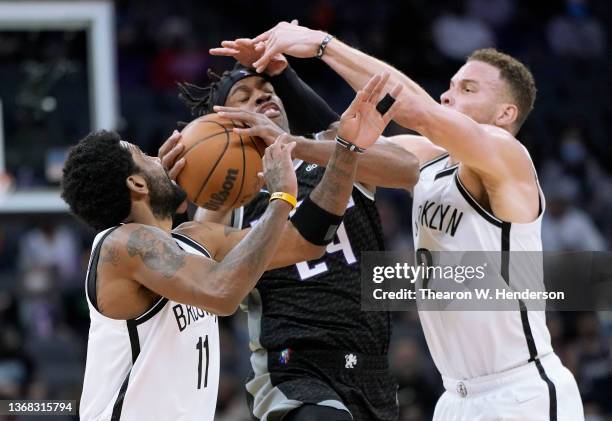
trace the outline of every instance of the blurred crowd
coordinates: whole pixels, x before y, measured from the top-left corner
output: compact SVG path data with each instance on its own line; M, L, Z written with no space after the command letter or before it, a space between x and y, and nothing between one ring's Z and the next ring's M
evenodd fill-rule
M612 3L606 0L472 0L456 1L397 0L381 2L357 0L317 0L309 2L226 0L218 3L189 0L135 2L116 0L117 49L121 122L119 129L124 137L153 155L179 122L192 118L177 100L175 81L207 82L206 69L210 67L219 72L231 66L231 60L209 56L207 51L224 39L256 35L281 20L297 19L304 25L329 31L340 39L390 63L414 78L437 98L467 55L476 48L494 46L521 59L532 69L539 89L535 109L518 136L532 154L548 204L543 226L544 248L551 251L608 250L612 240L612 153L607 135L612 131L612 60L609 51L612 40ZM93 234L67 215L0 215L0 399L21 398L78 399L80 392L89 319L82 286ZM49 139L48 148L62 148L86 134L90 118L85 114L87 86L84 37L78 34L2 34L0 41L0 72L4 78L0 85L5 111L7 170L18 189L58 183L48 170L49 155L41 153L40 139ZM612 316L610 312L552 313L547 314L555 351L577 378L589 421L612 420ZM401 421L428 421L443 387L428 352L416 313L394 313L394 331L390 359L400 385ZM222 371L217 416L220 421L248 421L243 384L249 365L245 315L239 314L221 320ZM389 249L411 249L410 196L404 191L378 190L377 200ZM291 65L340 113L354 95L349 87L317 60L291 61ZM398 133L405 129L395 126L388 133Z

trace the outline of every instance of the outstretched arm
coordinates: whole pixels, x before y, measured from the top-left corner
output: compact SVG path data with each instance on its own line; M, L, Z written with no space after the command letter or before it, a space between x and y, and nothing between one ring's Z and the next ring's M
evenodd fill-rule
M357 169L356 180L371 187L398 188L409 190L415 185L419 177L419 167L417 157L408 150L382 137L360 157ZM336 142L332 141L334 130L324 132L323 137L316 141L303 138L296 138L296 147L294 151L295 156L307 162L326 166L326 161L335 147Z
M411 100L402 106L395 119L398 123L410 128L410 126L403 124L405 111L410 108L415 98L428 102L437 103L428 93L404 74L388 64L349 46L334 38L327 45L321 58L348 83L355 90L361 89L374 74L389 73L389 86L400 84L404 86L401 98ZM263 53L261 57L252 64L259 73L269 65L272 56L283 54L301 58L315 57L327 33L285 22L281 22L276 26L253 39Z
M104 275L117 279L128 279L136 281L155 293L175 301L208 310L219 315L227 315L232 314L260 277L274 253L284 227L285 221L291 208L286 204L278 201L270 205L261 220L236 247L219 262L181 250L169 235L156 227L137 224L126 224L111 234L104 245L107 250L114 250L115 265L106 265Z
M308 135L324 130L331 124L339 120L340 116L311 88L306 84L289 65L282 54L276 54L265 67L265 73L269 75L276 93L283 102L290 126L292 135ZM256 45L251 39L244 38L222 41L221 47L209 49L211 55L231 57L246 67L252 67L254 62L262 56L262 51L255 50Z
M292 134L299 135L308 135L319 132L325 129L334 122L338 121L340 117L313 89L302 80L292 68L288 66L281 74L271 80L277 94L283 102L284 107L286 111Z
M456 159L477 172L501 179L505 179L514 174L508 163L520 161L522 169L528 168L531 164L521 147L511 134L500 129L479 124L462 113L440 105L421 87L407 76L388 64L347 45L334 38L326 47L322 59L355 89L359 89L373 73L387 72L390 74L389 83L401 83L404 87L401 97L403 104L394 120L403 126L419 132L433 143L447 151ZM253 64L259 71L267 65L270 55L280 53L300 57L314 57L326 33L283 22L257 37L253 41L265 44L265 53Z
M251 230L216 262L210 259L186 253L179 248L169 235L158 228L139 224L126 224L111 235L113 244L117 246L120 265L113 266L115 272L109 275L115 278L125 278L134 280L154 292L173 300L207 309L221 315L233 313L238 305L255 284L269 264L281 239L288 215L293 206L283 200L275 200L267 208L258 225ZM293 196L297 195L297 182L291 159L291 152L295 144L285 144L277 142L266 149L263 160L263 176L270 189L277 192L283 192Z
M376 102L385 80L376 75L357 96L342 117L338 134L361 148L369 148L378 138L397 110L399 104L393 105L385 115L381 115L375 108ZM317 206L330 214L339 216L343 215L352 191L358 160L358 154L342 146L336 144L329 160L326 165L326 170L320 182L310 194L310 200ZM323 247L309 243L300 233L300 228L290 220L287 224L277 251L268 268L280 267L321 256L324 251ZM198 238L212 249L216 259L221 259L247 235L249 229L239 230L223 227L225 238L220 238L221 226L193 224L186 226L187 234ZM275 143L284 143L288 137L286 134L279 137ZM392 92L396 95L401 91L399 87ZM318 225L319 220L313 220L311 224Z
M368 186L373 190L378 187L411 189L418 180L418 159L408 150L382 137L360 157L357 169L356 180ZM215 106L215 110L221 115L229 119L242 122L247 128L238 128L232 129L238 134L248 136L256 136L264 140L265 144L271 144L283 131L265 115L230 107ZM299 136L289 136L288 141L297 143L292 155L309 163L326 166L336 146L335 137L337 130L337 123L327 130L320 133L317 141ZM385 171L380 170L385 167Z
M326 171L318 186L311 193L310 198L319 207L334 215L343 215L352 191L357 160L356 153L349 151L339 145L330 158ZM311 260L321 257L325 251L325 247L313 244L304 238L289 219L285 225L281 240L276 252L267 267L268 270L286 266L306 260ZM222 259L229 253L249 234L251 228L241 230L209 223L198 223L182 231L187 235L198 238L206 245L210 245L216 260ZM204 228L214 232L207 232L202 229ZM318 224L313 219L312 224ZM259 221L255 226L259 225Z

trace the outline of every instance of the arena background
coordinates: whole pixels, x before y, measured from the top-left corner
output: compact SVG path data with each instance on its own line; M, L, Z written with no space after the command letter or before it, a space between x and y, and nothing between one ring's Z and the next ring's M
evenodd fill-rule
M70 1L57 8L50 3L0 2L0 312L0 399L79 399L89 321L82 285L93 233L67 214L58 194L58 182L66 149L92 129L114 125L126 139L153 155L179 122L191 119L177 99L175 81L207 82L205 70L211 66L219 72L234 64L228 59L210 57L207 51L224 39L257 35L280 21L296 18L306 26L323 29L402 70L438 98L465 56L475 48L494 46L523 60L533 70L539 90L535 110L517 137L530 149L549 203L543 226L545 250L607 250L612 242L612 152L609 137L612 127L612 60L610 56L612 4L609 0L467 0L463 1L403 0L370 2L355 0L315 0L302 3L284 0L250 1L151 0L88 4ZM547 313L555 350L578 379L588 421L612 420L612 315L608 313ZM416 313L396 313L390 359L400 385L401 421L430 420L436 400L442 391L440 378L429 356ZM216 420L247 421L243 384L248 365L246 321L242 313L221 320L222 372ZM378 191L377 198L389 249L411 249L410 198L406 191ZM342 112L353 95L351 89L319 60L290 61L302 77L327 99L336 111ZM390 127L390 134L403 131L398 127Z

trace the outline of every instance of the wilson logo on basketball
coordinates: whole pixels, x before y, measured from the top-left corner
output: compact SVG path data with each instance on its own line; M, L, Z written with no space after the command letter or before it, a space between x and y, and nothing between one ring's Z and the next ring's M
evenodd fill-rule
M214 193L211 196L209 201L204 204L204 207L211 210L219 210L225 202L229 196L232 189L239 173L239 170L230 168L228 170L220 192Z

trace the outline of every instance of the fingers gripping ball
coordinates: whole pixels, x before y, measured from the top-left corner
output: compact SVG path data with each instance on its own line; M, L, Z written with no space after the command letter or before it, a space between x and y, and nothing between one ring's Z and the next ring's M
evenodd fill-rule
M262 171L262 157L266 147L262 139L237 134L231 130L235 127L243 127L215 114L209 114L191 122L182 130L180 142L185 146L181 157L185 157L185 165L176 180L186 191L190 201L209 210L222 211L242 206L252 199L261 187L257 174Z

